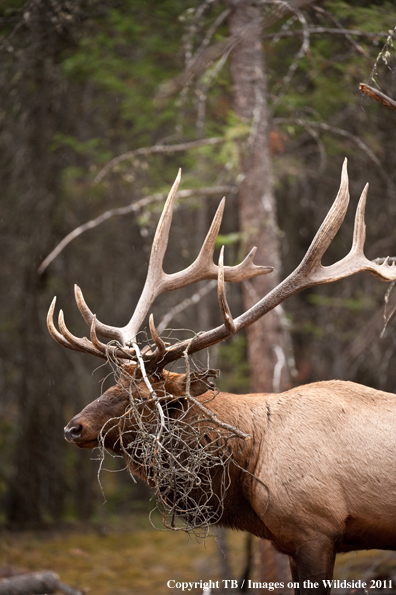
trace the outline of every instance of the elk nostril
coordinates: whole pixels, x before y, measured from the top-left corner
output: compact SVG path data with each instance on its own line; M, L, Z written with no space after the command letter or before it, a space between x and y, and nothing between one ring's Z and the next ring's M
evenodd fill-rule
M69 441L73 441L81 437L81 435L83 427L81 424L75 423L72 427L66 426L64 430L65 439Z

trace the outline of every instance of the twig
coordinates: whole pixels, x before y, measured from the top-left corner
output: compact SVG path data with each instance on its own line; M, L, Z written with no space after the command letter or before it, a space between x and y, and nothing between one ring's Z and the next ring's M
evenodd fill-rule
M313 10L320 14L327 16L336 26L339 29L345 31L345 36L348 41L354 46L357 51L366 57L369 57L368 53L354 40L349 32L345 30L337 19L330 13L321 7L317 6L313 6Z
M161 334L163 330L167 327L175 316L186 309L191 305L199 302L201 298L207 294L218 285L216 280L211 280L206 283L200 290L196 292L190 297L185 299L181 302L168 311L166 315L162 319L159 324L157 328L158 333Z
M214 414L203 405L194 397L190 395L188 398L193 402L195 406L207 415L215 424L217 426L230 432L243 439L247 439L251 437L250 434L245 433L241 431L235 427L219 420L216 414Z
M65 237L51 252L43 261L38 268L38 274L42 275L52 261L64 250L67 245L86 231L95 228L112 217L117 216L125 215L138 212L152 203L164 201L167 197L167 193L157 193L145 197L127 206L111 209L103 213L98 217L87 222L78 227L65 236ZM202 188L182 190L178 192L178 198L187 198L191 196L207 196L231 193L235 191L235 186L216 186L211 188Z
M384 301L385 301L384 313L383 315L384 325L380 336L381 338L384 336L386 329L389 324L394 318L396 314L396 305L394 305L389 315L388 310L388 305L390 297L391 294L395 286L396 282L396 281L392 281L392 282L385 295Z
M160 428L157 434L156 439L157 443L160 444L160 440L163 432L165 428L165 422L164 413L158 399L157 395L152 386L147 376L145 367L144 362L141 356L140 350L137 343L133 343L141 374L148 390L150 396L153 400L158 411L160 419ZM155 456L157 451L155 451L153 456Z
M315 130L308 126L307 125L306 129L308 133L312 136L317 145L320 157L320 164L318 170L318 176L320 176L324 170L326 165L327 159L327 155L325 147L323 142L320 137L319 133Z
M391 30L389 30L385 43L383 47L379 53L376 59L369 78L369 82L376 82L375 78L377 74L377 70L379 61L381 60L389 67L387 68L391 70L388 63L389 47L393 47L393 37L396 33L396 26Z
M130 151L112 159L103 167L95 177L93 181L95 184L99 183L108 172L117 165L122 162L141 155L148 155L161 153L166 154L182 151L186 151L194 148L198 148L203 146L220 144L226 141L224 137L213 137L211 138L203 139L182 143L175 145L155 145L148 147L142 147L138 149Z
M213 4L213 0L205 0L195 9L195 13L188 25L186 33L183 37L185 58L186 65L188 65L194 60L195 56L193 58L193 40L195 35L202 29L202 24L200 27L200 20L202 23L202 18L206 10Z
M232 49L230 46L224 53L213 67L204 73L197 87L198 102L197 119L197 133L199 137L204 131L204 127L206 108L206 103L208 91L212 82L216 77L225 64Z
M136 355L141 373L145 384L149 392L150 397L155 401L159 401L157 395L152 386L148 378L143 360L141 356L140 350L137 344L138 343L133 342L132 346L135 350Z
M324 34L366 37L376 40L387 35L385 32L365 32L357 30L353 30L338 28L316 27L309 27L307 32L311 35L320 35ZM292 31L282 31L275 33L265 34L261 37L264 39L268 39L289 38L304 35L304 30L300 29L297 29Z
M160 512L165 529L193 532L198 537L206 538L210 531L210 526L220 520L224 511L224 500L231 483L230 465L234 464L243 471L254 477L250 472L242 468L234 461L231 443L237 439L245 439L249 436L236 428L219 420L216 413L204 406L216 397L213 387L208 385L212 396L202 403L190 395L191 381L191 364L187 348L184 354L186 361L186 390L180 401L166 391L166 376L161 385L148 376L144 369L139 345L133 344L138 362L132 374L120 363L114 360L113 364L120 383L130 394L130 404L123 415L108 420L100 432L101 468L106 449L105 443L107 434L117 428L119 444L126 460L126 467L131 475L140 469L146 476L149 484L155 487L156 509ZM141 390L143 382L147 386L151 399ZM200 374L207 378L211 370L203 369ZM196 338L194 334L189 343L190 346ZM175 524L176 517L180 518L180 523ZM135 374L140 369L142 376Z
M231 432L237 436L244 439L250 438L250 435L243 432L231 425L220 421L218 418L216 413L213 413L206 407L197 399L190 394L190 384L191 374L190 369L189 356L188 352L191 345L200 333L192 337L183 353L184 361L185 359L187 380L186 389L186 397L193 402L195 406L207 415L216 425L221 428Z
M268 0L268 2L280 5L285 5L285 9L293 11L301 24L302 28L303 42L298 52L295 56L292 63L289 68L287 73L283 79L279 86L284 90L287 86L292 78L297 68L298 64L302 58L309 51L310 31L307 22L303 13L296 8L291 7L289 3L284 0ZM278 103L280 99L280 95L279 97L276 103Z
M0 52L4 49L9 42L15 35L21 27L25 25L29 19L29 13L36 8L39 7L40 0L32 0L24 4L19 11L21 13L21 17L19 19L11 32L4 38L0 44Z
M215 20L213 24L209 28L201 44L197 50L191 60L196 60L208 46L214 34L218 28L227 17L231 11L229 9L225 9Z
M393 189L393 182L384 170L380 161L367 145L363 142L361 138L343 129L329 125L323 122L318 122L296 118L274 118L274 123L279 124L292 124L304 127L318 128L325 131L331 132L350 139L359 146L376 165L378 168L389 187Z
M383 93L376 89L370 86L363 83L360 83L359 87L362 92L363 93L389 108L394 111L396 111L396 101L392 99Z

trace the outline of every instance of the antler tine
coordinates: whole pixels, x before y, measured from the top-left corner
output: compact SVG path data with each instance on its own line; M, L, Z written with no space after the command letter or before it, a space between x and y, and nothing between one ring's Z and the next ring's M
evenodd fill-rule
M166 285L165 291L175 290L200 280L211 279L217 279L218 274L217 267L213 261L213 255L216 241L222 220L225 203L225 198L223 197L217 209L208 232L206 236L200 251L196 259L190 266L183 270L169 275L165 275Z
M156 346L157 350L157 355L161 356L165 354L166 350L166 346L164 342L158 334L154 323L154 317L152 313L149 318L149 325L151 336Z
M179 170L174 183L169 193L155 233L149 263L148 272L143 290L133 315L128 324L120 330L123 338L122 343L132 345L136 340L136 335L142 324L147 313L157 296L164 291L164 279L167 277L162 268L169 237L169 232L172 219L174 202L179 184L181 179L181 168Z
M143 322L148 310L155 299L160 293L171 291L184 287L201 280L218 278L218 268L213 261L213 254L216 240L222 220L225 202L223 198L216 212L209 230L198 256L194 262L184 270L169 275L164 272L162 266L168 239L174 201L180 180L181 170L180 170L168 197L156 231L149 263L149 268L145 285L134 314L127 326L122 329L123 334L128 337L129 343L133 342L137 332ZM272 267L257 266L253 262L254 251L251 252L242 263L234 267L224 267L225 281L239 281L273 271Z
M351 251L356 252L363 253L366 236L365 213L367 198L368 194L369 184L367 183L364 188L361 195L356 212L355 218L353 238L352 247Z
M364 270L369 272L379 279L386 282L394 281L396 278L396 265L394 261L389 264L389 255L381 265L366 258L363 252L366 234L366 227L364 219L365 215L365 209L367 198L369 185L367 183L362 192L356 212L355 221L353 243L349 257L352 257L352 254L356 254L357 258L360 258L360 270Z
M181 169L179 169L174 183L169 193L159 221L156 230L153 242L150 258L147 279L151 278L153 276L162 276L162 267L164 258L168 243L170 227L172 221L174 201L181 178Z
M331 208L315 236L305 256L302 261L300 266L309 269L318 264L340 228L346 214L349 202L349 182L347 168L347 160L345 157L342 168L341 181L339 191Z
M69 348L91 354L106 359L105 355L94 347L91 342L86 339L81 339L74 336L68 329L65 323L64 319L64 315L62 310L59 311L58 322L59 328L62 335L65 338L69 345Z
M47 315L47 327L51 336L55 341L61 345L70 349L74 349L78 351L83 351L81 348L73 347L59 332L56 328L53 319L55 308L57 298L55 296L52 301Z
M91 326L91 339L94 335L94 341L90 341L85 338L81 339L73 335L68 329L65 323L63 311L61 309L58 316L58 321L60 332L56 329L53 318L56 304L56 297L54 297L51 303L47 316L47 326L51 336L56 342L69 349L97 356L107 360L107 354L109 350L119 357L128 359L133 357L134 351L127 349L121 351L116 347L109 347L98 340L95 333L92 329L95 319L94 314Z
M222 220L225 204L225 197L223 197L213 219L211 226L198 256L195 262L201 261L205 265L212 276L206 278L217 278L218 274L217 266L213 263L213 255L216 241ZM255 265L253 261L257 248L253 247L243 261L238 265L230 267L224 267L224 271L225 281L230 282L239 282L260 275L269 273L273 271L273 267L267 266L261 266Z
M123 341L123 336L122 329L104 324L97 320L96 315L94 315L86 303L82 291L79 286L75 284L74 287L75 297L78 308L88 326L91 327L93 320L95 316L95 325L96 331L102 336L111 339L119 341L121 344Z
M379 279L388 282L396 279L396 268L394 263L389 264L387 258L382 264L378 264L367 259L364 253L364 247L366 235L365 214L365 210L369 185L366 184L361 194L358 205L356 210L352 245L351 249L345 258L334 264L326 267L320 266L317 271L317 278L314 284L332 282L346 277L358 272L369 272Z
M93 315L93 317L90 329L90 340L94 347L106 357L107 355L107 345L101 342L98 338L96 332L96 315Z
M91 342L94 348L103 355L102 356L107 359L108 355L122 359L133 359L135 356L135 351L133 348L129 348L123 347L122 349L115 345L110 345L102 343L98 338L96 332L96 315L93 315L90 331L90 336Z
M218 265L218 299L223 319L227 332L230 336L235 333L236 328L228 303L226 299L224 277L224 246L222 246L220 253Z
M216 241L222 220L225 203L225 198L223 197L215 214L209 230L199 253L195 260L190 266L183 270L169 275L164 274L164 282L167 284L163 291L168 291L177 289L201 280L214 279L218 279L218 268L213 261L213 255ZM273 271L273 267L267 266L259 266L254 264L253 259L257 248L253 248L240 264L229 267L224 267L224 273L225 281L230 282L238 282L264 274L267 274Z
M253 261L257 248L253 247L243 261L237 265L230 267L225 266L224 269L225 277L225 281L230 282L238 282L250 279L257 276L270 273L274 270L272 266L267 266L255 265Z
M66 336L62 334L56 329L53 318L56 302L56 297L54 297L51 303L47 316L47 326L50 334L53 339L58 343L68 349L90 354L101 357L99 353L90 345L89 341L85 340L81 340L81 343L74 341L70 343L67 337L69 333L72 336L69 332L64 323L63 311L61 314L61 320L65 329L66 327Z
M220 202L213 219L209 230L206 236L196 261L203 261L209 266L213 264L213 257L215 246L216 241L220 228L223 216L225 205L225 197L223 197Z

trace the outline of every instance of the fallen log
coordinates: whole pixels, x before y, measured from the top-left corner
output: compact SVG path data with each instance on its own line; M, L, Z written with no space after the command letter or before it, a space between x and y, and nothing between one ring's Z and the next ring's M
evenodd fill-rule
M66 595L82 595L81 592L61 582L59 577L56 573L49 571L38 572L18 575L6 578L0 580L0 595L50 595L59 590Z

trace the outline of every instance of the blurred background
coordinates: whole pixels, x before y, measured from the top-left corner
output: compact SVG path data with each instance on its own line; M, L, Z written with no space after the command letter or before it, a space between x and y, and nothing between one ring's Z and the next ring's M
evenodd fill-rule
M396 99L395 6L391 1L227 0L152 0L3 0L0 6L0 123L1 249L0 284L0 519L7 550L16 549L7 563L28 564L18 558L15 531L39 531L57 527L96 527L94 535L125 526L146 531L152 543L164 538L140 523L149 516L151 492L141 483L134 484L117 459L110 459L100 477L106 502L98 481L95 453L80 451L63 440L63 427L70 418L111 384L110 369L94 358L64 349L49 338L45 317L54 294L72 332L81 337L89 332L74 303L73 286L77 282L100 321L123 326L132 314L144 282L152 240L163 202L180 166L183 170L181 189L184 193L177 202L164 269L170 273L190 265L197 254L221 196L228 196L218 245L225 245L226 264L237 264L253 244L258 246L256 263L275 266L275 272L239 287L229 283L226 294L235 317L296 268L338 192L342 161L348 156L351 202L346 220L324 260L326 265L345 256L351 245L355 204L365 184L369 182L366 253L369 258L396 256L396 113L360 94L359 83L364 81ZM296 296L248 332L211 349L210 365L221 370L218 388L234 392L279 391L297 384L332 378L348 379L391 392L396 391L396 333L391 323L381 339L385 318L392 314L392 287L361 274L333 285L315 288ZM197 286L162 296L153 307L156 322L174 328L205 330L221 323L214 283L202 282ZM247 555L250 541L223 533L219 539ZM54 254L44 261L73 230L79 230ZM269 559L265 545L255 558ZM198 569L193 578L205 579ZM68 550L86 551L71 544Z

